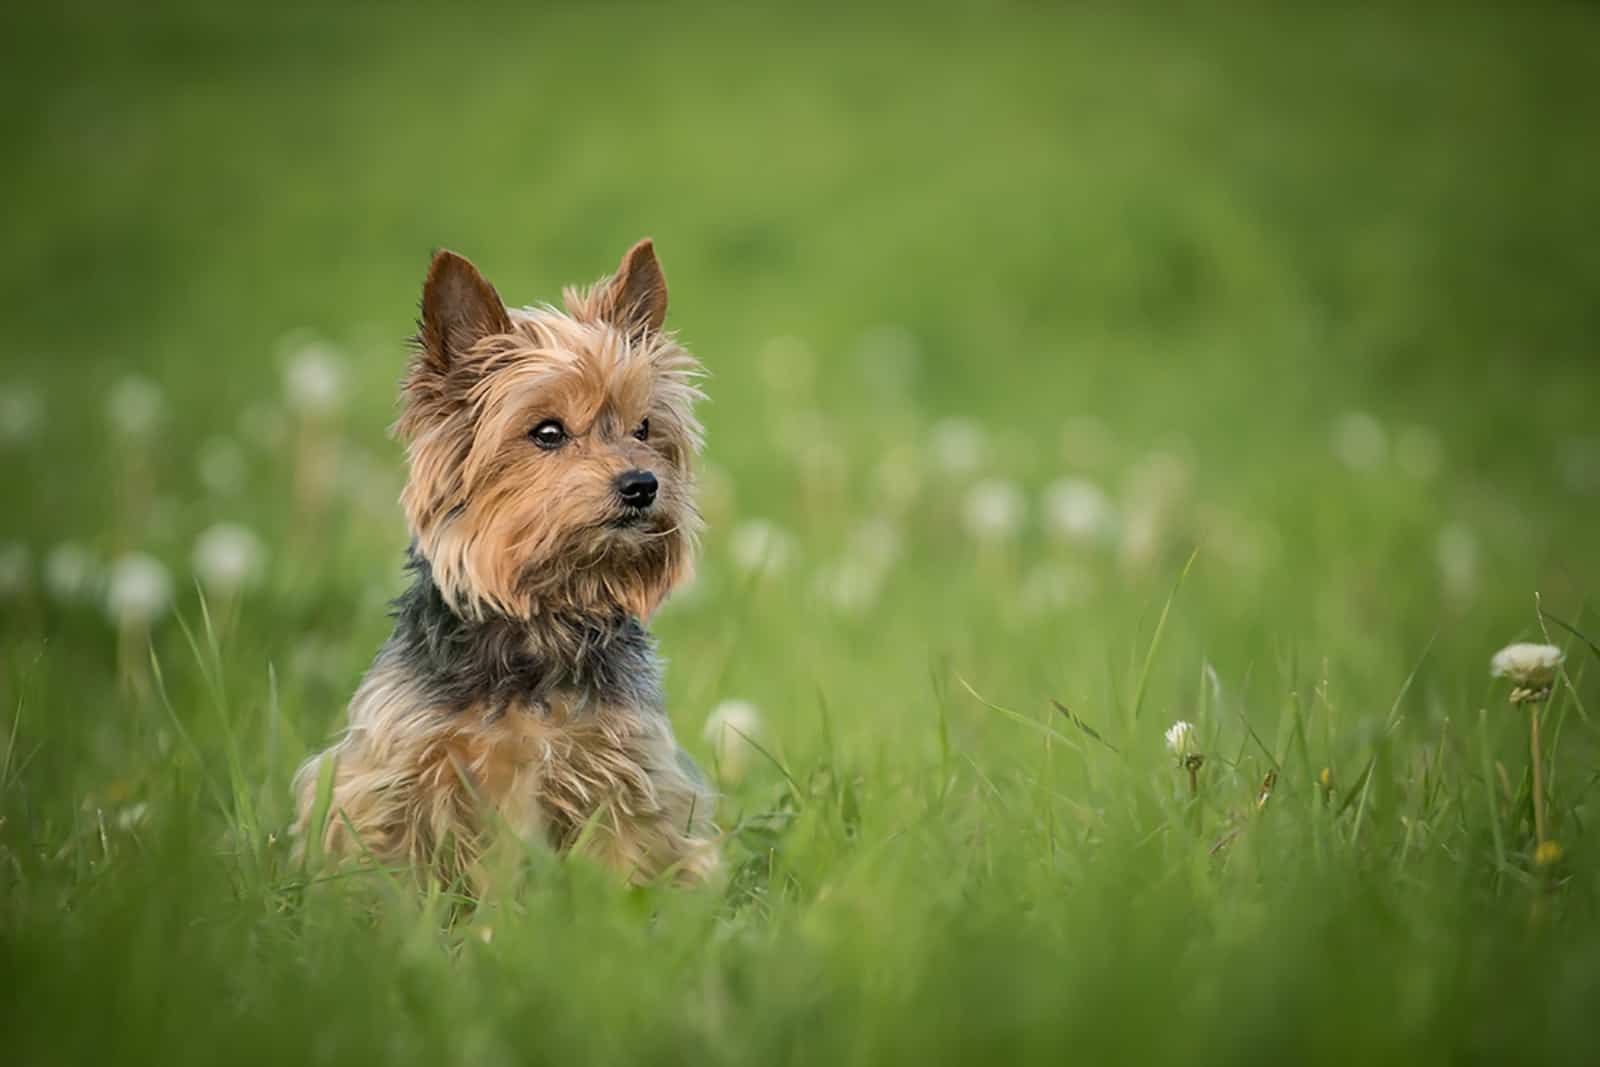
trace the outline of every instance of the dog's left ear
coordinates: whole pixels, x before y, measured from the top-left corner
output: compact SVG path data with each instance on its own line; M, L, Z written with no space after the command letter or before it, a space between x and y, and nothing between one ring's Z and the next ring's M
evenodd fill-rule
M665 320L668 301L667 285L651 239L643 238L625 253L614 277L606 283L601 315L606 321L637 336L660 330Z

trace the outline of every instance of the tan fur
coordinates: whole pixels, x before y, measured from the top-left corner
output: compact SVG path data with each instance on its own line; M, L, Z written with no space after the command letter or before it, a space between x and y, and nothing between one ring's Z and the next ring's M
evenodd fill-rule
M708 833L711 798L676 764L676 745L664 719L640 716L625 708L574 708L562 701L543 709L444 711L414 702L402 668L380 664L363 684L351 706L349 729L338 744L308 762L297 777L296 790L303 821L313 812L324 759L336 761L322 848L330 854L369 854L381 862L408 865L445 883L473 888L482 877L475 865L497 828L527 843L567 849L583 841L584 851L640 882L671 874L683 881L702 881L717 870L718 856Z
M546 307L510 311L468 261L445 251L436 256L425 284L417 351L405 378L397 435L406 443L410 474L401 499L414 541L447 605L464 620L525 619L531 630L552 613L630 614L645 621L690 570L700 524L690 463L702 440L693 412L699 364L662 328L667 289L652 247L646 240L629 251L615 275L584 291L566 292L567 313ZM331 803L321 843L333 855L358 854L472 885L479 859L499 828L524 841L583 848L635 879L705 879L717 868L708 792L681 764L668 720L657 708L597 705L584 690L463 707L439 707L413 666L386 647L351 700L344 737L302 767L295 782L301 832L309 831L327 761L333 761ZM616 524L615 478L633 468L655 473L660 487L647 519L629 527ZM571 438L558 452L541 452L528 436L545 419L560 419ZM648 440L633 436L648 418Z

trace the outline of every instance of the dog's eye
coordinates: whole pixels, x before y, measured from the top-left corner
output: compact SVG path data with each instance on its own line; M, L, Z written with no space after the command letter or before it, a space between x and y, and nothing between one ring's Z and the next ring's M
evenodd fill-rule
M650 427L649 419L645 417L633 432L633 436L640 441L648 440Z
M552 450L560 447L567 440L567 434L565 428L559 420L547 419L538 424L531 432L530 436L536 445L547 450Z

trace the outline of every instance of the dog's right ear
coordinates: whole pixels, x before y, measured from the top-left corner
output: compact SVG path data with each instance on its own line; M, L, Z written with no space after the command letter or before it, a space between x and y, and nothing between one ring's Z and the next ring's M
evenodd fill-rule
M511 324L504 305L494 288L467 259L447 250L438 250L433 257L423 290L418 339L423 355L434 370L443 371L484 337L510 332Z

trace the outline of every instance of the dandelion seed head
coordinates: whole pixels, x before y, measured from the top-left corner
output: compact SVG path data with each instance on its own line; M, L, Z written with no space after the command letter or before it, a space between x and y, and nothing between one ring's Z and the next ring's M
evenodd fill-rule
M107 576L105 599L107 613L113 622L122 626L148 625L165 615L172 606L173 586L167 569L158 559L143 553L130 553L119 558L112 563Z
M737 782L744 778L756 754L748 739L759 739L763 726L761 716L754 703L740 699L728 699L716 705L706 720L701 734L712 747L718 771L724 781Z
M1165 732L1165 743L1168 750L1181 759L1186 758L1197 753L1198 737L1196 729L1192 723L1184 720L1177 720Z
M55 599L64 603L74 603L88 600L96 593L99 580L99 562L93 553L80 544L71 541L59 543L51 548L45 557L43 577L46 590Z
M987 479L973 486L964 500L963 519L968 532L979 541L994 543L1012 539L1019 533L1026 513L1026 501L1021 489L1014 483L999 479Z
M1531 643L1515 643L1499 650L1491 659L1491 676L1508 678L1519 687L1536 688L1548 687L1553 683L1557 671L1564 659L1564 653L1554 645Z
M236 523L220 522L204 530L196 540L191 558L194 571L208 591L220 595L230 595L256 584L262 575L266 556L265 548L259 537L249 529Z
M1451 522L1441 528L1436 541L1436 560L1441 582L1446 595L1459 602L1469 601L1476 593L1480 568L1480 552L1478 538L1471 528L1460 522Z
M1106 493L1094 483L1082 478L1064 478L1050 485L1044 493L1043 508L1047 526L1056 537L1065 542L1087 545L1106 543L1116 538L1118 523L1116 511Z
M303 416L315 418L328 416L337 412L342 402L345 378L343 359L338 350L324 343L312 342L297 349L285 364L284 379L285 399L290 408Z

